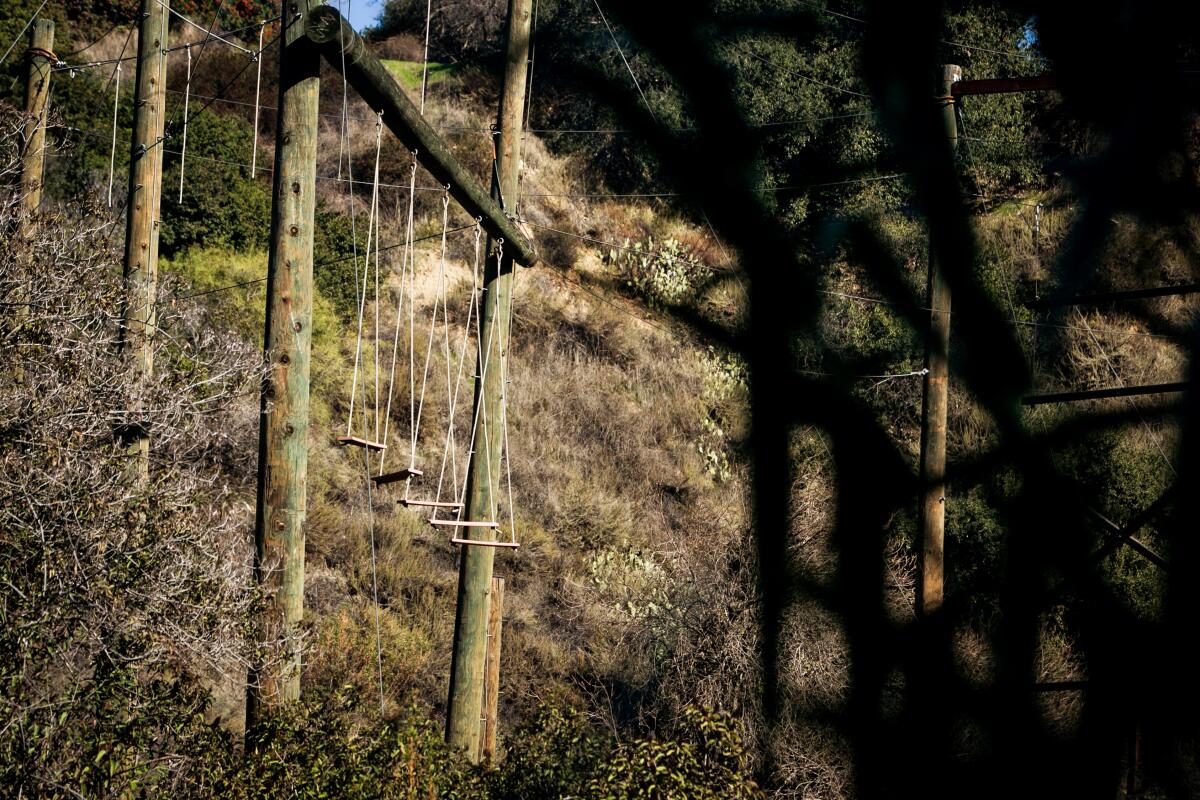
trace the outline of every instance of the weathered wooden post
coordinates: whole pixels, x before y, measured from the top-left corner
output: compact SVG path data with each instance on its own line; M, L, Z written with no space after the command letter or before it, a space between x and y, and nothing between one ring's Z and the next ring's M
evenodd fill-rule
M123 269L125 296L122 317L122 348L131 362L133 384L129 407L118 424L118 434L128 443L132 460L130 471L143 483L148 479L150 442L143 407L145 388L153 373L153 340L155 331L158 253L166 84L166 62L168 1L141 0L135 99L126 211L126 233Z
M468 478L466 520L493 521L499 493L503 444L503 409L507 392L503 377L507 375L508 341L513 271L516 263L507 247L501 260L495 256L498 243L489 238L480 329L482 333L474 404L480 409L480 421ZM488 594L492 579L494 548L466 545L462 547L448 707L447 740L451 746L464 750L474 763L480 757L480 732L488 626ZM509 0L505 71L499 110L500 124L494 192L507 214L515 214L530 36L531 0ZM496 528L466 528L464 537L496 537Z
M486 761L495 759L497 746L500 661L502 638L504 591L505 579L497 577L492 580L489 602L488 617L484 700L483 705L483 735L481 749L481 758Z
M282 648L249 673L247 698L247 728L250 744L265 707L299 699L301 662L297 636L303 613L312 305L312 284L320 54L303 32L305 19L316 3L312 0L283 0L280 73L271 224L268 264L264 357L268 370L261 391L258 480L255 534L255 577L269 598L258 631L264 645Z
M22 173L21 179L22 207L19 226L20 234L25 237L33 231L36 215L40 206L44 177L46 110L50 87L51 69L55 57L53 53L55 27L53 21L39 19L33 23L28 54L29 63L25 95L25 119L21 139Z
M927 616L936 613L942 604L944 591L944 545L946 442L948 407L949 344L951 301L950 289L937 258L931 236L928 267L928 306L930 310L930 328L926 343L926 356L923 395L920 470L922 493L919 510L922 541L920 611ZM961 78L961 67L954 65L944 65L937 101L942 109L945 131L953 149L957 144L957 125L952 85Z

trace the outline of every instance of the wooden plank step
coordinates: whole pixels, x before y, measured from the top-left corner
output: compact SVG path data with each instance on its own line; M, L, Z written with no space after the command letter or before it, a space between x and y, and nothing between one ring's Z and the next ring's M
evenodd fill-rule
M369 450L381 451L386 449L386 444L371 441L360 437L350 436L340 436L336 438L336 443L340 446L345 446L349 445L363 447Z
M507 542L454 538L450 541L455 544L464 545L470 545L509 548L519 548L521 544L514 542Z
M459 509L463 507L463 503L453 502L444 502L402 499L396 502L401 505L407 507L421 507L436 508Z
M468 528L472 527L485 528L499 528L498 523L490 521L465 521L438 519L428 519L427 521L432 525L436 526Z
M406 468L398 471L375 476L372 479L377 486L383 485L408 479L412 477L418 477L423 475L423 471L413 468Z

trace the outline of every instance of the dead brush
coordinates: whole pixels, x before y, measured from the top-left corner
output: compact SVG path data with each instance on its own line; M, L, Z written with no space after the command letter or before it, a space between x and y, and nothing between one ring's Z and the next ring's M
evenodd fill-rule
M0 570L5 576L6 637L0 658L6 675L4 747L8 753L52 737L56 743L27 764L28 792L60 791L64 770L93 757L75 749L97 727L118 718L142 731L159 767L173 775L186 775L195 758L176 722L205 713L206 693L194 689L233 680L244 684L247 666L280 645L269 641L260 655L252 645L250 621L263 599L252 588L248 489L262 358L255 348L208 325L203 308L185 301L174 303L160 290L154 378L136 388L120 350L117 317L124 291L119 275L118 222L94 202L70 214L45 205L32 235L12 238L0 254L0 303L10 311L0 316L0 348L8 355L0 376L0 409L6 422L0 438L0 505L7 513L0 535ZM143 486L130 479L130 454L114 432L134 396L142 401L150 444L149 481ZM20 205L14 184L18 115L7 110L0 128L0 228L12 230ZM112 763L116 780L135 780L138 753Z

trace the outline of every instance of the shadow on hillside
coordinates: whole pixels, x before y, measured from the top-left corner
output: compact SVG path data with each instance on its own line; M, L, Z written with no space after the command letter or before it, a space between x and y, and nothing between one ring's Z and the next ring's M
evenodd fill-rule
M735 101L731 75L711 55L713 15L702 4L672 3L649 14L643 4L610 0L611 13L678 86L700 132L687 138L659 123L628 87L627 75L590 75L596 89L652 144L658 158L738 257L748 284L750 315L745 330L724 333L728 347L743 354L750 368L755 518L762 621L763 709L768 731L800 715L832 727L849 743L857 796L1101 797L1123 792L1125 752L1136 725L1141 731L1145 777L1173 796L1194 795L1198 685L1190 676L1189 634L1200 609L1200 545L1187 527L1198 494L1184 491L1160 528L1168 562L1165 612L1152 618L1137 615L1101 574L1093 531L1078 489L1056 462L1055 449L1070 438L1165 418L1182 427L1173 467L1179 486L1194 486L1200 476L1200 399L1193 390L1144 413L1123 405L1061 418L1035 430L1020 402L1032 387L1030 369L1006 311L995 303L979 279L980 253L968 207L932 96L943 34L937 4L867 3L862 67L879 112L953 292L953 350L953 391L968 394L991 419L997 433L989 450L950 463L950 497L987 474L1011 471L1013 488L997 512L1005 525L997 618L985 633L990 670L967 670L955 639L969 624L969 593L951 594L938 615L897 622L884 598L887 527L898 510L911 510L920 487L915 467L846 380L799 372L792 343L817 334L822 267L832 250L843 249L922 337L930 324L925 300L908 290L898 258L870 220L815 218L804 223L809 240L830 243L819 249L799 243L761 187L752 131ZM1168 232L1194 259L1197 200L1194 76L1180 71L1179 58L1195 53L1196 12L1115 1L1098 8L1077 3L1020 4L1019 11L1037 20L1038 43L1061 83L1060 118L1090 130L1102 146L1069 166L1078 212L1053 267L1063 295L1094 288L1099 263L1120 215ZM789 500L795 475L788 444L801 425L824 431L836 473L836 578L821 582L789 561ZM801 711L780 688L781 628L800 598L818 602L836 616L848 644L850 682L845 696L805 703ZM1039 637L1048 613L1067 619L1086 675L1074 724L1065 730L1047 716L1047 694L1033 691L1039 676ZM814 37L829 20L805 3L792 16L734 19L743 27ZM1060 309L1043 322L1041 348L1051 353L1066 326ZM769 746L763 754L767 783L776 769ZM852 365L832 364L831 374L853 374Z

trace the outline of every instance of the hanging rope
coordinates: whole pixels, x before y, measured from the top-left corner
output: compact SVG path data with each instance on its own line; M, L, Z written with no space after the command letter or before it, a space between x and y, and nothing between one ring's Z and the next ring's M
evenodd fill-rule
M487 485L491 487L496 485L492 473L492 457L489 415L487 407L487 393L482 388L479 394L480 399L479 408L482 415L482 431ZM494 346L499 350L501 343L496 341L499 318L499 313L493 313L489 326L485 359L481 364L480 380L485 381ZM498 517L498 501L494 493L489 490L489 521L495 522ZM503 249L504 239L500 238L497 242L496 247L497 277L500 275L503 263ZM483 291L488 291L486 285Z
M524 135L520 136L519 160L523 163L526 143L529 138L532 113L533 83L536 52L536 37L538 14L538 1L534 0L532 12L532 22L530 34L530 54L528 70L526 103L525 101Z
M161 18L160 31L160 53L162 57L160 78L162 87L165 91L169 60L169 14L163 14ZM165 163L165 157L163 153L159 153L156 160L153 182L155 196L153 208L158 210L159 217L153 221L154 227L161 226L162 201L163 193L163 171ZM163 147L168 134L164 124L162 132L156 139L155 146ZM163 108L165 112L165 94L163 100Z
M415 248L411 246L406 249L409 262L408 268L409 290L409 364L410 432L410 455L415 454L416 442L416 417L415 320ZM415 175L416 165L414 160L413 171L413 181L412 188L415 193ZM413 226L410 224L409 233L410 239L413 234ZM416 465L410 461L409 467L412 468Z
M423 374L412 438L411 436L410 464L416 465L416 443L419 437L419 431L428 379L430 363L432 359L432 350L437 321L439 303L445 304L444 292L446 237L448 225L449 186L447 185L447 192L443 197L443 206L441 244L437 281L432 315L423 370ZM408 498L408 487L406 483L406 501Z
M384 443L380 436L380 365L379 360L380 348L380 305L379 244L380 237L379 202L379 181L382 120L382 111L380 111L376 122L376 151L371 208L371 216L374 221L375 262L374 273L374 357L373 361L375 441ZM367 250L367 262L369 266L371 256L371 239L369 230Z
M260 93L261 86L263 38L266 24L265 20L260 23L258 38L258 50L253 54L253 58L257 63L255 105L253 129L253 138L251 168L251 177L254 178L256 174L257 145L259 133ZM185 99L185 127L187 113ZM190 47L189 49L189 66L190 64Z
M451 462L452 487L455 497L458 493L457 480L457 444L455 412L458 386L461 376L467 334L470 328L470 321L474 308L474 293L473 291L469 303L463 343L459 346L458 377L452 389L451 375L453 370L451 348L450 322L444 294L443 298L444 342L444 353L446 364L446 380L449 414L446 445L449 449ZM477 272L478 249L481 230L477 220L475 240L476 260L472 272ZM443 473L445 462L445 451L443 457Z
M460 345L457 374L453 384L453 392L449 391L450 384L448 380L449 406L449 421L435 498L436 503L441 501L448 459L450 463L455 502L460 502L457 479L455 428L457 403L466 361L466 351L469 341L472 320L477 308L477 299L479 294L480 244L482 235L481 218L477 218L475 227L474 250L472 273L472 287L466 320ZM447 362L449 365L448 332L447 326ZM438 510L435 506L433 517L436 519Z
M117 129L119 97L121 62L118 61L114 71L114 99L112 133L112 142L110 154L110 171L108 185L108 194L107 203L108 207L112 208L112 197L115 169L115 156L117 140Z
M356 292L358 289L358 272L357 249L356 220L354 196L354 183L351 155L347 149L346 154L346 163L350 202L350 215L352 231L352 258ZM345 76L344 37L340 30L338 35L343 39L340 43L342 47L343 101L342 134L342 144L345 145L345 135L347 100L347 85ZM349 433L353 417L353 388L347 427ZM342 164L339 150L338 176L340 182ZM347 0L347 15L349 12L349 0Z
M371 246L375 223L375 213L378 195L379 161L382 122L381 117L377 124L377 142L372 199L369 212L365 259L361 279L361 289L358 296L359 304L356 332L356 343L352 382L352 388L347 421L347 436L351 435L362 352L363 329L371 258ZM363 431L365 434L368 421L364 400L363 419ZM356 288L358 288L358 275L356 266ZM376 413L378 410L378 403L376 403ZM376 348L378 337L376 336Z
M428 61L430 34L432 0L427 0L427 10L424 47L422 78L422 85L420 107L420 112L423 116L425 104L427 88Z
M385 711L385 696L383 680L381 637L381 616L378 587L377 572L377 552L373 503L373 484L370 465L370 456L371 452L369 448L363 448L367 494L367 506L370 536L372 586L375 614L375 638L377 661L377 671L380 699L381 717Z
M506 474L510 523L510 536L513 543L517 542L515 515L515 507L513 496L511 462L509 445L507 412L511 382L508 376L508 361L511 354L512 329L516 295L516 278L517 272L514 267L512 274L508 308L507 330L501 345L501 414L502 436L502 458L504 459Z
M401 323L403 319L403 309L405 297L405 276L414 242L413 234L414 222L415 180L417 166L414 153L414 158L410 171L409 203L406 219L405 249L402 255L400 281L400 288L396 312L396 317L384 423L384 438L386 439L390 425L390 417L394 390L395 374L399 348ZM384 459L381 458L380 469L382 473Z
M184 101L182 133L182 140L180 154L180 176L178 200L182 204L183 198L188 125L188 113L190 97L190 88L192 68L192 56L190 42L186 49L186 77ZM115 115L114 117L114 129L115 127Z
M471 462L478 453L477 446L477 436L482 433L484 445L485 468L487 472L486 478L488 485L492 486L490 441L486 408L486 391L478 391L479 401L476 405L469 444L468 459L465 468L469 471ZM488 366L499 315L493 314L490 320L487 338L485 343L482 326L483 306L482 301L478 301L480 311L476 316L476 325L479 357L477 361L479 372L475 379L482 381L488 373ZM466 511L468 476L464 475L462 495L459 499L458 518L461 522ZM492 522L496 520L495 496L489 491L489 506L487 510ZM503 239L497 241L497 252L498 272L503 256ZM481 416L483 423L483 431L479 431ZM480 291L487 291L485 286Z
M350 155L347 149L346 128L348 120L348 89L345 65L345 46L343 29L339 29L339 39L341 59L341 72L343 76L343 97L339 146L338 169L338 181L342 176L342 156L345 152L348 163ZM350 0L347 0L346 15L348 20L350 13Z

